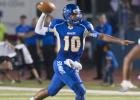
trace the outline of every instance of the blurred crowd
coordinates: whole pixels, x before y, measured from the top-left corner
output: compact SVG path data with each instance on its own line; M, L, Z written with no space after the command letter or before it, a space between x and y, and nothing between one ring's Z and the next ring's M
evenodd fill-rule
M113 27L114 31L114 33L117 29L121 29L119 30L123 29L125 31L131 28L131 29L133 28L135 30L140 30L140 1L138 0L110 0L110 4L111 10L109 10L109 20Z
M53 60L54 60L56 55L55 46L55 38L53 33L49 32L44 36L43 36L36 34L34 30L36 25L37 19L38 18L33 18L30 25L27 24L27 16L25 15L21 15L19 19L19 24L15 29L16 37L14 41L10 41L9 39L5 37L6 35L6 26L0 20L0 47L4 49L1 49L0 52L0 58L1 64L11 62L10 67L9 65L5 65L5 67L1 67L1 69L5 69L5 70L0 72L3 74L6 74L7 78L11 80L13 80L17 82L20 82L25 73L25 69L30 70L32 74L31 75L29 78L34 78L40 83L42 83L41 76L43 76L44 79L48 79L49 80L52 78L53 74ZM16 71L17 74L15 78L8 75L8 69ZM52 16L47 15L49 16L46 17L46 22L45 24L47 27L52 19ZM0 19L2 19L3 15L1 11ZM42 70L45 73L43 74L42 74ZM12 69L11 67L12 64ZM5 50L5 54L4 52Z
M34 78L38 81L36 82L42 83L42 77L45 79L51 80L51 79L53 75L53 60L55 59L56 55L56 45L55 47L56 42L55 37L53 33L49 32L44 36L38 35L34 30L37 22L37 18L33 18L30 25L28 25L26 21L28 17L25 15L21 15L19 19L19 24L15 29L16 37L14 41L9 41L7 34L7 29L3 22L2 21L2 17L4 17L2 12L0 12L0 73L5 76L10 80L14 82L20 82L21 80ZM96 31L104 33L109 35L113 35L121 30L124 30L124 32L130 28L132 28L139 31L140 29L140 0L111 0L110 3L111 9L109 13L103 14L105 13L98 14L97 19L98 19L98 23L95 28ZM92 61L95 61L95 63L97 75L94 79L96 80L101 79L103 79L103 83L108 83L111 85L114 81L113 74L115 70L119 66L117 61L115 55L111 49L109 43L100 40L96 40L96 48L93 52L94 56ZM44 23L47 27L53 18L53 17L49 15L46 18L46 23ZM31 72L30 77L23 77L27 75L26 71ZM14 78L10 73L11 71L15 73ZM87 57L83 58L85 59L83 61L87 59Z

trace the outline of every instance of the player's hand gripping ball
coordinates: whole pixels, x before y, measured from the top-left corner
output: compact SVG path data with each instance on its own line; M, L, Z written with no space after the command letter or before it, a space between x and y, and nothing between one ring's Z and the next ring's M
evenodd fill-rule
M42 12L45 13L51 13L56 7L53 3L47 0L40 2L37 4L37 9Z

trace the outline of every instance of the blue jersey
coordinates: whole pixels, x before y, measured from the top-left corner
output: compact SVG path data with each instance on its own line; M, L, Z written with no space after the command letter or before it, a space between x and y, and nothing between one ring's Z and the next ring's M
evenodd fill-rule
M16 34L25 33L26 33L30 31L30 27L27 25L18 25L16 28Z
M49 30L50 28L54 30L54 34L55 34L57 38L57 42L58 54L56 60L62 60L64 61L66 59L70 59L74 61L79 61L80 58L83 52L85 43L85 39L87 35L92 35L94 37L98 37L98 32L94 31L94 29L92 25L92 24L87 21L83 21L79 24L72 26L68 26L67 22L61 19L54 19L53 21L52 19L51 25L50 23Z
M29 37L24 39L24 42L25 44L31 46L29 45L33 45L36 46L37 42L37 36L38 36L34 31L35 29L35 27L31 26L29 28L29 32L34 32L34 34L33 36Z
M16 33L17 35L20 34L24 34L22 33L27 34L29 33L27 32L34 32L34 27L33 27L26 25L20 25L16 27ZM26 38L24 39L24 43L27 45L36 45L37 39L36 35L31 36L33 37Z

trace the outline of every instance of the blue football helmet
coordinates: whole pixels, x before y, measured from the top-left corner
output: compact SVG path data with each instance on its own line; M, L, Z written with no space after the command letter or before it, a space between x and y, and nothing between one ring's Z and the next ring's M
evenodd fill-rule
M63 16L65 20L69 23L73 25L75 25L81 22L82 18L81 10L80 9L78 5L74 4L69 4L65 6L63 10ZM76 15L75 16L73 19L72 15Z

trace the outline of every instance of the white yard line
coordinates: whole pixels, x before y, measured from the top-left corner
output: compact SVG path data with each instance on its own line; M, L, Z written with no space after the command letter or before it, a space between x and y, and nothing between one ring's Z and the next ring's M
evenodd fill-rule
M140 96L140 92L136 91L122 92L117 91L113 90L87 90L87 94L94 95L113 95L117 96L115 95L120 96L126 95L133 96ZM40 90L42 88L29 88L25 87L27 88L23 87L24 88L20 87L12 87L4 86L0 86L0 92L1 90L5 90L20 91L35 92ZM68 93L73 93L71 90L67 89L63 89L59 92L62 92L58 95L72 95L74 94L70 94ZM17 94L11 94L13 93L9 94L0 94L0 96L5 95L6 96L13 95L13 96ZM29 94L25 93L25 95L32 95L32 93ZM21 96L24 96L22 94L24 93L22 93ZM19 96L20 96L20 94L16 95Z

